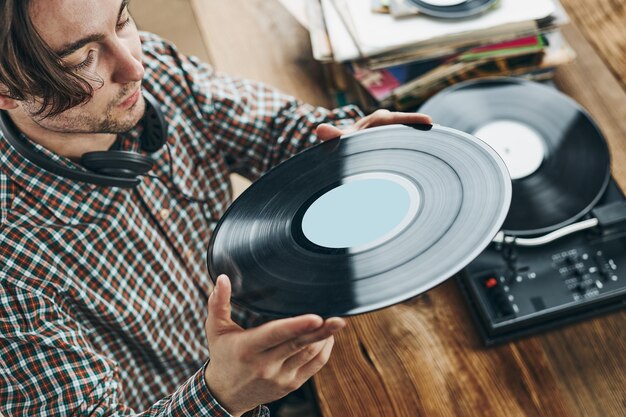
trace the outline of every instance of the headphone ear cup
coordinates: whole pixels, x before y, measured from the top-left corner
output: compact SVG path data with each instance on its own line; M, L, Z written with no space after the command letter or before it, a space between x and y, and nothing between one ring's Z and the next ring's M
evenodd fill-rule
M80 164L89 170L99 174L115 177L130 178L134 178L145 175L154 167L154 159L134 152L122 151L97 151L85 153L81 158Z
M6 112L0 110L0 130L6 139L17 152L25 158L43 169L65 178L102 186L111 186L129 188L137 186L141 181L141 177L151 171L155 163L153 159L147 156L134 152L115 150L88 152L82 156L80 162L88 171L72 169L34 151L29 143L23 139L21 135ZM144 131L141 137L141 148L146 151L152 153L163 147L167 140L167 123L155 98L144 90L143 95L145 99L146 109L142 122L144 127Z
M151 94L144 90L143 94L145 101L145 113L142 122L144 129L141 138L141 148L146 151L152 153L160 149L167 142L167 124L163 115L156 100Z

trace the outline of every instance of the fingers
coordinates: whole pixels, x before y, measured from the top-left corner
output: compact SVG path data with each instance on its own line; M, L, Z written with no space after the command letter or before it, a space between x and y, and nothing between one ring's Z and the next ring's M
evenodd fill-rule
M330 341L333 337L330 337L323 340L308 345L287 359L283 364L283 369L296 371L317 356Z
M230 304L231 290L231 285L227 275L220 275L217 279L214 289L209 298L208 309L208 316L206 324L208 335L218 335L232 328L233 326L238 327L231 319L231 308Z
M326 319L323 326L314 332L301 336L291 341L301 346L305 346L309 344L314 343L327 338L331 336L341 329L345 327L346 323L343 319L336 317Z
M254 351L260 352L264 352L293 339L307 334L313 332L323 326L324 322L322 318L316 315L310 314L296 317L272 321L256 328L248 330L248 340L250 348Z
M268 353L273 360L287 360L301 351L308 348L311 345L327 339L344 327L346 323L342 318L330 318L325 321L323 326L314 331L291 339L272 349Z
M299 368L296 374L296 378L300 380L306 380L317 373L328 361L334 345L334 338L332 337L327 340L327 341L319 353L315 357Z
M319 125L316 130L317 135L322 141L326 141L332 139L360 130L378 126L397 124L432 124L433 120L430 116L419 113L391 112L385 109L381 109L363 118L353 125L343 130L326 123Z
M361 128L367 128L392 124L432 124L432 119L430 116L418 113L391 112L387 110L378 110L361 120Z
M324 123L319 125L316 129L316 135L323 141L325 141L340 137L344 133L336 127L329 124Z
M317 315L310 314L291 318L272 321L256 328L245 331L247 342L246 351L259 353L268 352L280 345L278 352L271 352L271 356L277 360L283 361L307 345L325 339L346 325L342 318L333 318L325 321ZM208 309L208 317L206 323L207 338L211 339L234 330L244 331L231 319L231 308L230 304L231 290L230 281L226 275L220 275L216 281L215 287L209 298Z

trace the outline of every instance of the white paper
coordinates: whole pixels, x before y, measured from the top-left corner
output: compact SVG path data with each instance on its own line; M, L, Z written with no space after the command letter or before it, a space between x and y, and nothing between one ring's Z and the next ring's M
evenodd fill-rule
M495 34L510 33L532 29L536 21L550 16L556 10L553 0L501 0L498 7L472 19L458 20L444 20L421 15L397 19L389 15L375 13L371 11L370 0L322 0L324 14L335 60L340 62L359 58L359 51L354 42L358 42L362 54L366 57L393 50L411 46L426 45L453 39L459 39L465 36L471 38L483 33ZM349 18L350 33L346 27L346 22ZM348 11L340 16L338 9Z
M307 0L279 0L279 1L299 23L303 26L308 30L309 28L309 23L307 17L306 4Z

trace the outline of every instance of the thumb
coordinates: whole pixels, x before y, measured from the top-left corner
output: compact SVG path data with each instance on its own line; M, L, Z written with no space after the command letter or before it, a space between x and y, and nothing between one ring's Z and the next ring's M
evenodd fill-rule
M208 305L207 332L211 335L215 335L223 333L235 327L239 327L231 320L231 308L230 304L231 290L231 286L229 278L225 275L220 275L217 279L214 289L210 296Z
M323 141L327 141L341 136L344 133L336 127L329 124L323 123L325 124L321 124L317 127L315 132L319 139Z

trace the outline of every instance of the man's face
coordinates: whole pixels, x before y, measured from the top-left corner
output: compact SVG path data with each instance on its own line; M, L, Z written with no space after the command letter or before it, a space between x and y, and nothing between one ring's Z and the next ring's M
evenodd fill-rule
M93 97L84 104L70 109L56 116L44 118L31 117L37 124L46 129L59 132L78 133L119 133L129 130L138 122L144 113L145 105L141 92L141 81L144 73L141 61L141 45L137 29L129 14L126 5L127 1L119 0L33 0L30 9L31 18L36 29L44 41L55 51L61 55L64 63L76 73L89 80L94 89ZM31 115L39 108L37 101L21 103L26 112Z

